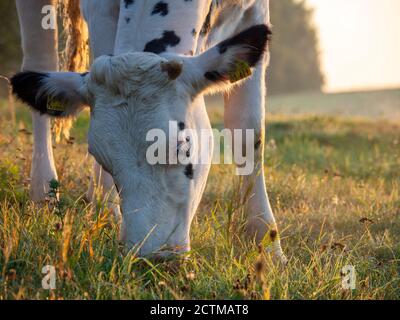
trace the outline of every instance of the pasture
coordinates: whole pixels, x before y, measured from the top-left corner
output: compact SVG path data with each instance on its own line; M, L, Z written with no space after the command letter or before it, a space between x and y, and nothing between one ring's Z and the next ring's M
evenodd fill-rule
M0 299L301 299L400 299L400 90L382 92L334 95L308 94L269 98L267 122L266 173L267 188L281 234L283 249L290 261L286 268L272 262L268 254L260 254L256 246L241 236L244 222L242 204L237 201L239 178L232 175L233 166L216 165L212 167L204 197L191 229L192 251L189 260L179 269L167 262L157 264L135 257L134 252L124 255L117 239L117 228L107 210L102 210L101 198L94 209L83 199L89 182L91 164L87 156L86 134L89 114L85 112L80 115L71 133L72 139L56 144L54 149L59 179L53 186L60 194L60 201L49 195L51 206L37 207L28 200L29 175L32 141L29 110L17 104L16 128L10 121L6 99L0 102ZM57 273L56 290L42 289L42 269L46 265L54 265ZM356 290L343 290L341 270L346 265L355 266ZM212 98L209 109L213 126L222 128L222 112L218 98Z

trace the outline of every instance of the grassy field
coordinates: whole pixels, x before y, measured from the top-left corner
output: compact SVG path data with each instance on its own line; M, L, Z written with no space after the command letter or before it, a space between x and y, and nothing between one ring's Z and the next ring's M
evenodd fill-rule
M54 209L35 207L28 199L29 172L32 141L29 114L23 107L17 107L17 128L13 127L7 116L6 101L0 103L0 299L184 299L400 299L400 122L397 117L400 112L400 90L376 93L331 95L302 95L271 98L267 124L266 179L270 197L281 232L283 248L290 261L286 268L275 264L240 234L244 220L241 206L235 201L238 183L231 166L213 166L205 194L192 228L192 251L190 259L179 270L167 263L157 264L128 255L123 255L117 240L117 228L107 212L91 208L82 198L88 186L91 165L86 156L85 134L88 122L87 112L80 116L72 132L74 140L56 145L55 153L60 183L61 201ZM46 265L55 265L57 272L57 289L50 291L42 289L42 268ZM343 290L341 271L345 265L354 265L357 277L355 290ZM209 107L214 126L221 126L221 108L216 103ZM331 114L353 115L347 118L335 117Z

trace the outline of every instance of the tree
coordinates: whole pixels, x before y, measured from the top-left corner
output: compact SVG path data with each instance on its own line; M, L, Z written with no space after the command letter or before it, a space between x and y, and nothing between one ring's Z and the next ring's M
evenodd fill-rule
M310 91L321 90L324 80L320 68L319 53L317 48L318 42L315 28L312 23L312 17L313 11L307 7L304 0L271 0L271 21L273 25L273 36L271 44L271 62L267 72L268 82L268 89L271 94L275 94L300 91Z
M16 9L15 0L2 0L0 3L0 51L0 74L8 76L20 68L22 53L20 41L20 37L18 17Z
M20 37L18 17L15 4L15 0L1 0L0 5L0 75L8 77L20 68L22 56L22 51L20 43ZM0 80L0 96L5 96L8 92L7 82L3 80Z

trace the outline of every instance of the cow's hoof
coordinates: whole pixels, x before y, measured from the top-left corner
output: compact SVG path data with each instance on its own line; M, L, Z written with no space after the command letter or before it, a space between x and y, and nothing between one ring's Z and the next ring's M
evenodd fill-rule
M52 190L50 187L50 181L56 180L54 178L50 178L44 179L41 177L39 178L31 178L31 182L29 191L30 199L36 204L43 204L47 202L48 202L49 198L58 199L58 192L55 191L57 190Z
M287 267L288 265L288 260L286 256L282 253L278 254L275 255L275 260L277 260L283 267Z

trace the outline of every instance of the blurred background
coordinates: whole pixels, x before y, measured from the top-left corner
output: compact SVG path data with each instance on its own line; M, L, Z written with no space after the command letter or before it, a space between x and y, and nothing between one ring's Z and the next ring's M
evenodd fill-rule
M268 71L268 89L270 97L269 111L273 113L325 113L339 115L358 115L387 118L400 117L400 40L400 20L398 16L400 9L400 0L335 0L271 0L271 21L274 26L274 33L271 64ZM18 22L14 0L1 0L0 5L0 75L9 76L19 69L21 61L20 39ZM0 85L0 94L4 96L8 92L4 80ZM220 98L215 97L210 100L220 105Z

